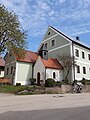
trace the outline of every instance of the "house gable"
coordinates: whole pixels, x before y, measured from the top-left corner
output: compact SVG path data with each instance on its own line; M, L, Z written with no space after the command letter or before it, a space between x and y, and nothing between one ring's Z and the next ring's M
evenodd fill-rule
M48 28L47 32L46 33L39 47L39 51L43 47L43 49L45 49L45 45L46 43L49 44L47 45L48 49L47 50L50 50L72 42L72 41L69 40L69 38L68 38L63 34L54 28L50 26ZM55 40L55 44L56 44L55 46L52 47L51 45L51 42L52 40ZM50 34L49 33L50 33ZM49 34L49 35L48 34Z
M52 27L48 27L48 29L45 35L44 36L43 41L46 41L54 36L58 35L57 34L53 29L50 28Z
M66 54L71 55L71 51L72 47L71 49L72 42L69 38L65 36L65 35L54 28L50 26L49 27L45 35L43 40L42 41L38 51L40 51L41 56L45 59L47 55L48 57L46 58L57 58L58 55ZM51 36L49 37L48 33L50 32ZM47 48L45 47L46 45L47 43Z
M4 59L5 59L5 63L6 65L12 62L16 62L16 59L14 55L13 51L9 51L9 53L7 53Z
M40 56L39 56L34 66L34 73L33 77L37 79L37 73L40 73L40 80L44 80L45 78L45 67L42 61Z

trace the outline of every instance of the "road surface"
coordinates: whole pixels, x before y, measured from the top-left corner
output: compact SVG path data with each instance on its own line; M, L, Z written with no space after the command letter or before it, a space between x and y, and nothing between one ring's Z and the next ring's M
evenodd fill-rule
M84 93L80 94L63 94L53 95L55 94L49 95L37 95L19 96L9 95L4 94L0 94L0 120L90 120L90 94L88 93Z
M23 111L11 112L1 113L0 116L0 120L90 120L90 107L80 107L82 108L78 107L80 108L67 108L57 109L45 110L41 110L27 111Z

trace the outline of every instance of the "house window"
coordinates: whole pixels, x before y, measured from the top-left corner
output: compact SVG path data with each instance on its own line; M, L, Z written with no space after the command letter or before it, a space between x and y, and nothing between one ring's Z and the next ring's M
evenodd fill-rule
M88 60L90 60L90 54L88 54Z
M87 68L83 67L83 74L86 74L86 69Z
M77 73L80 73L80 66L77 65L76 69L77 67Z
M55 46L55 40L52 40L51 42L51 46Z
M47 49L47 43L45 43L45 49Z
M44 52L44 55L46 55L46 52Z
M50 35L50 32L48 32L48 35Z
M7 67L7 76L9 72L9 67Z
M83 51L82 54L82 58L85 59L85 55Z
M75 52L75 54L78 58L79 56L79 50L76 49Z
M53 73L53 77L55 80L56 76L55 72L53 72Z
M13 72L13 66L11 66L11 75Z

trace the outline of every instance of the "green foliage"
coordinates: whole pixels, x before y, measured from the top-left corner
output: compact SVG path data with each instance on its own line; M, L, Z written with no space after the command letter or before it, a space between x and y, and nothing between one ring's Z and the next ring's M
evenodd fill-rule
M75 85L77 82L77 80L74 80L72 83L72 85Z
M35 78L31 78L29 79L31 83L31 85L35 85L36 79Z
M26 35L27 37L26 32L27 31L22 30L22 28L19 21L18 20L17 14L16 16L15 13L8 11L5 7L5 6L0 4L0 53L2 53L6 51L7 50L9 50L13 48L15 49L18 48L23 49L25 48L27 43L26 40Z
M69 80L67 79L66 79L62 81L66 84L69 84Z
M45 87L54 87L55 85L55 80L51 78L47 78L49 79L45 80Z
M21 83L16 83L16 86L21 86Z
M90 80L88 80L84 78L80 81L83 85L90 85Z
M25 89L25 86L16 86L10 85L6 85L4 86L0 86L0 93L15 93L20 89Z
M61 81L57 81L56 83L55 81L55 86L60 87L62 87L60 86L64 83Z
M84 85L85 85L87 81L86 81L84 77L80 82Z

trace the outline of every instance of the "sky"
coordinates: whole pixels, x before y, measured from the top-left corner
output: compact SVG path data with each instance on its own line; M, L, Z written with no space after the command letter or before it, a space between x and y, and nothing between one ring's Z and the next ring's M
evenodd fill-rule
M43 37L47 30L49 25L54 27L60 31L64 32L67 35L73 37L79 36L81 41L90 46L90 8L90 0L0 0L0 4L2 4L10 11L12 11L18 15L18 18L24 30L26 30L28 35L27 39L28 43L28 49L33 51L37 51L38 48L43 38Z

